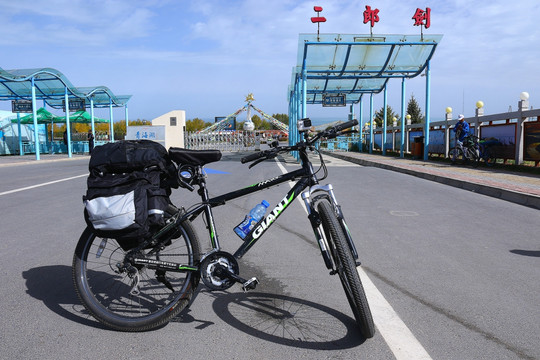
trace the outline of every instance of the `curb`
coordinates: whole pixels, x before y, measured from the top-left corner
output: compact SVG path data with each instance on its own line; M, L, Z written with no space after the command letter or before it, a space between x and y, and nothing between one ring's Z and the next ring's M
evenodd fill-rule
M21 166L23 165L42 164L65 161L70 161L84 159L84 157L73 157L69 158L50 159L40 159L39 161L34 159L32 160L18 160L5 163L2 163L0 158L0 167Z
M465 190L500 199L521 205L531 207L540 210L540 196L522 193L506 189L498 188L488 185L464 181L438 175L430 174L372 161L363 159L350 157L336 153L324 152L323 154L361 165L375 167L407 174L428 180L437 182Z

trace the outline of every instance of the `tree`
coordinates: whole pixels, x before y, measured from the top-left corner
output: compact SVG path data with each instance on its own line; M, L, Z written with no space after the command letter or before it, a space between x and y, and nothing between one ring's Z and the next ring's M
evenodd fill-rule
M425 121L425 117L422 113L422 111L419 105L414 96L415 95L411 95L411 97L408 103L407 108L407 114L411 116L411 123L413 124L422 123Z
M286 114L274 114L271 116L277 120L278 120L286 125L289 125L289 116Z
M394 112L392 108L388 105L387 106L386 110L387 114L387 126L392 126L393 124L393 118L395 117L399 119L399 115ZM384 108L381 108L380 110L375 113L375 118L374 122L376 123L376 127L381 127L383 123L384 119Z
M261 129L262 122L263 122L261 118L257 115L253 115L251 118L252 122L254 123L255 129Z
M212 123L208 122L206 122L203 120L199 118L193 118L195 119L187 120L186 123L186 131L190 132L195 131L199 131L204 129L212 125Z

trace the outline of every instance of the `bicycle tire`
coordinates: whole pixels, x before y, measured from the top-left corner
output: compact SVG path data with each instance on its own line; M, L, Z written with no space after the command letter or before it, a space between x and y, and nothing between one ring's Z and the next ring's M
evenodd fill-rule
M475 148L468 148L469 159L472 161L472 164L474 168L478 167L480 162L480 153L478 148L474 147Z
M349 303L361 332L367 338L372 338L375 333L375 328L371 312L360 277L356 268L356 264L342 229L336 216L332 206L328 200L323 198L317 204L317 210L320 216L324 232L328 242L335 266Z
M486 149L484 152L483 157L485 164L490 167L494 165L496 163L496 159L492 154L491 150L490 149Z
M199 281L199 272L179 272L161 271L159 275L157 271L149 269L144 266L137 265L140 280L137 294L131 294L133 280L125 273L119 273L116 263L123 261L126 254L114 239L102 238L96 235L88 226L81 235L74 254L72 268L74 285L78 296L84 306L91 315L104 325L116 330L133 332L150 330L166 324L188 306ZM198 265L200 254L200 246L195 232L188 220L177 226L177 233L171 235L166 246L147 258L155 260L159 259L187 265Z
M459 147L453 147L449 152L449 157L452 164L462 165L465 163L466 159L464 155L463 150Z

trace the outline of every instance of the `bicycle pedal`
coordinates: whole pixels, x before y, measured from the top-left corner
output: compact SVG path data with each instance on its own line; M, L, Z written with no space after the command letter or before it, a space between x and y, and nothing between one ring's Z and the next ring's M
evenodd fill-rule
M253 277L242 284L242 288L244 292L255 289L259 281L256 277Z

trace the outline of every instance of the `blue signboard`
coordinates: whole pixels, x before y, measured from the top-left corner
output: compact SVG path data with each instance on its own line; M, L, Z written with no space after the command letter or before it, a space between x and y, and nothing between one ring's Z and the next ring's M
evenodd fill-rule
M83 99L78 98L76 99L69 99L69 111L72 112L78 111L85 110L85 100ZM63 102L63 110L65 113L65 99Z
M322 106L325 107L333 107L346 106L346 95L344 94L330 94L324 93L323 95L323 99Z
M28 100L13 100L12 103L12 112L15 113L31 113L33 110L32 105L32 101Z
M222 129L225 130L236 130L236 117L234 116L232 116L228 118L227 121L222 124ZM215 119L215 123L217 123L227 118L228 117L216 116Z

